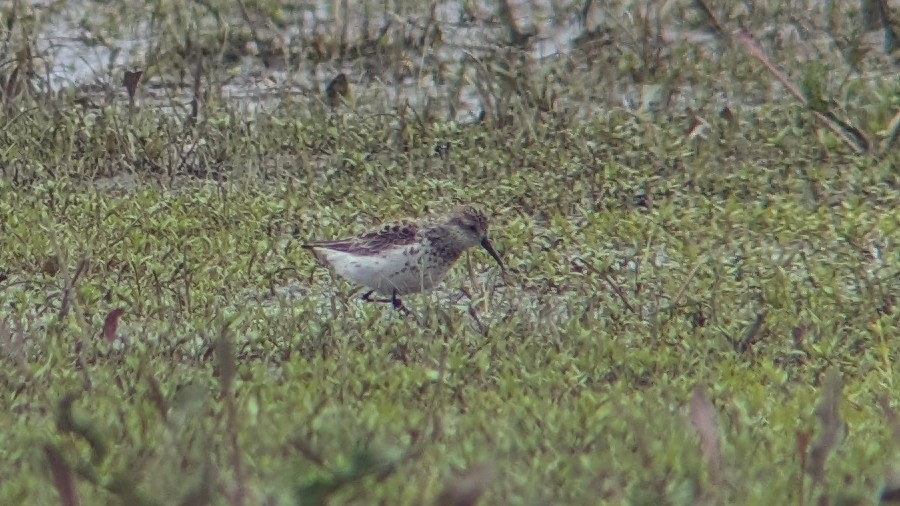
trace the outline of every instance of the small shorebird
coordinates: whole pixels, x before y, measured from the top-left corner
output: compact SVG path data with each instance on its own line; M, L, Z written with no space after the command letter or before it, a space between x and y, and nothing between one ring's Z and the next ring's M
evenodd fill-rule
M310 242L301 246L311 250L319 261L332 267L336 273L352 282L370 288L363 296L364 301L391 302L397 310L405 310L398 296L429 290L438 284L465 250L477 245L482 247L504 268L501 258L492 246L487 236L488 224L485 214L471 206L462 206L447 215L419 220L407 220L386 224L382 228L345 239ZM374 292L389 296L389 299L371 299Z

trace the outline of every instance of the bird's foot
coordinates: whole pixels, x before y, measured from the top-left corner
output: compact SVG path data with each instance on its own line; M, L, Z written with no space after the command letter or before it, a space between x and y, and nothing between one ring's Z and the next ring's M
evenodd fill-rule
M386 303L391 303L395 309L403 314L410 314L410 311L404 306L402 302L397 296L396 292L393 292L390 298L374 298L372 296L376 290L371 290L362 295L362 300L367 302Z
M404 306L402 302L397 296L395 291L392 296L390 301L395 309L403 314L410 314L410 311Z
M375 291L371 290L362 295L362 300L366 302L371 302L382 303L391 302L391 299L377 299L372 297Z

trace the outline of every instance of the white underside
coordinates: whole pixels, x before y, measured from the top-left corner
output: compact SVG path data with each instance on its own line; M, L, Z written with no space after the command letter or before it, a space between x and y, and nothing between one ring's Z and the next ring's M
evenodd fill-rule
M449 266L438 267L430 264L423 275L421 254L415 255L404 255L405 248L399 248L378 256L358 256L343 252L319 248L315 248L316 252L330 264L336 273L354 283L368 287L380 293L388 296L395 292L399 295L429 290L443 279Z

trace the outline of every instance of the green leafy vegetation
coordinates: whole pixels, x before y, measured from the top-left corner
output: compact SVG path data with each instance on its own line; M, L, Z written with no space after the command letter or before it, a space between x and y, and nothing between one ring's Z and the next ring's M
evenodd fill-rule
M859 21L824 9L793 25L785 6L663 8L623 1L554 7L549 19L584 19L566 55L534 57L544 18L531 14L536 28L507 7L493 14L466 1L459 17L480 30L487 49L457 51L452 24L429 6L398 4L394 18L369 5L369 32L354 32L338 7L328 22L297 25L304 17L291 3L151 2L143 56L96 71L103 92L69 84L54 92L42 66L56 69L40 33L61 18L97 36L83 44L114 50L141 18L125 1L91 2L81 19L62 3L3 6L0 133L0 421L0 504L245 504L306 505L331 504L869 504L898 495L900 432L894 376L900 343L900 150L896 149L897 61L857 31ZM359 299L361 292L319 266L298 242L361 232L385 220L441 212L459 202L479 204L491 219L491 239L509 269L503 274L483 252L469 251L437 290L403 299L414 318ZM777 91L765 61L803 84L795 96ZM749 28L768 55L755 56L752 43L724 40L737 27ZM822 56L799 62L792 36ZM259 93L262 69L279 85ZM841 42L821 50L811 34Z

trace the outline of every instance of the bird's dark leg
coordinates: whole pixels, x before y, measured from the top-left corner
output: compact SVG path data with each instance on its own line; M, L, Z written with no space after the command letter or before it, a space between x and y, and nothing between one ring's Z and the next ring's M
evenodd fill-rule
M362 295L362 300L366 302L387 303L391 303L395 309L401 310L405 310L401 300L397 296L396 291L393 291L390 298L376 298L372 297L375 291L376 290L371 290Z
M412 315L411 311L404 306L402 302L397 296L396 289L392 293L391 299L390 301L395 309L399 312L404 315Z
M362 300L366 302L379 302L371 297L375 290L371 290L362 295Z
M409 310L403 305L401 300L397 296L396 290L392 291L391 297L388 299L373 298L372 296L375 290L371 290L363 294L362 300L366 302L387 303L391 303L394 308L404 314L409 314Z
M362 295L362 300L366 302L385 303L392 303L394 299L385 299L373 298L372 295L376 290L371 290Z

